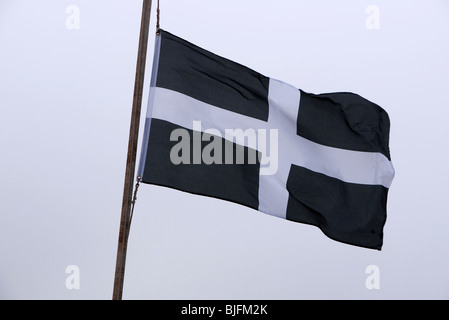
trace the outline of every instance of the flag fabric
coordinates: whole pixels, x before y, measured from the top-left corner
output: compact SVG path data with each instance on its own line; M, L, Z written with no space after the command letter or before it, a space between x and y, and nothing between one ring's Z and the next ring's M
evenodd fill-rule
M214 54L161 29L156 39L152 77L138 174L143 182L229 201L278 217L297 222L316 226L331 239L356 246L380 250L383 243L383 231L387 216L387 195L394 176L389 147L390 121L388 115L381 107L353 93L310 94L278 80L267 77L242 65Z

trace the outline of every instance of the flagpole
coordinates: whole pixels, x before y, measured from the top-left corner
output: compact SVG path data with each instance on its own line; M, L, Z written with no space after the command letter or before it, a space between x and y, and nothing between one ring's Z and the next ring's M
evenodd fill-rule
M122 300L128 239L130 224L130 218L134 181L137 148L142 98L145 70L148 41L150 19L151 13L152 0L143 0L143 4L139 42L134 92L131 119L127 158L124 187L119 235L117 253L115 276L113 292L113 300Z

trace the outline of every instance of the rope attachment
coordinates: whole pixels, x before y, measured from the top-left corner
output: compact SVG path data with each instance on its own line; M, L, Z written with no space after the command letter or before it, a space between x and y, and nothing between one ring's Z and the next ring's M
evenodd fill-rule
M157 15L156 30L156 34L159 35L160 35L160 9L159 0L157 2Z
M134 210L134 209L137 199L137 194L142 178L143 177L139 176L138 175L137 180L134 190L133 198L131 204L131 210L128 225L128 229L129 231L131 226Z

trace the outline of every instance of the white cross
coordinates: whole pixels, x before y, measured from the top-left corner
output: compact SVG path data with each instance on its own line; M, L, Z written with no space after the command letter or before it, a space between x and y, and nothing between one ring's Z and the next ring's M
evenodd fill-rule
M270 79L268 100L269 104L269 116L267 122L226 110L200 101L175 91L157 87L150 87L150 97L152 106L146 117L164 120L193 131L194 122L201 121L203 130L212 129L219 130L224 138L226 129L230 130L241 129L265 130L278 129L278 170L272 175L260 175L259 186L259 211L285 219L289 194L286 185L290 169L293 164L351 183L390 186L394 175L394 170L390 161L380 153L354 151L324 146L305 139L297 135L297 120L301 94L300 90L278 80ZM259 150L262 154L262 164L267 150ZM257 149L257 145L248 147Z

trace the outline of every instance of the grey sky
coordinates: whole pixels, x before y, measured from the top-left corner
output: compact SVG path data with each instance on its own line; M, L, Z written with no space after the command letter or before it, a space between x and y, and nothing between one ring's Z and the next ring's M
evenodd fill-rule
M446 93L449 81L449 3L444 0L416 1L315 1L215 0L161 1L161 25L164 29L218 54L312 93L343 91L355 92L380 105L389 113L392 122L390 147L396 175L389 193L388 214L382 252L346 245L330 240L317 228L281 220L235 204L148 185L141 185L130 237L124 292L126 299L449 299L449 255L449 207L447 193L449 153L447 149L449 104ZM0 299L111 299L112 292L140 20L141 1L88 0L0 0L0 149L2 153L0 171ZM69 290L66 286L66 268L74 264L80 269L80 290ZM367 290L365 269L371 265L379 266L380 290ZM144 99L146 103L150 78L156 14L153 9ZM73 4L80 9L79 29L68 30L66 7ZM369 30L366 26L368 5L375 5L379 10L379 29Z

